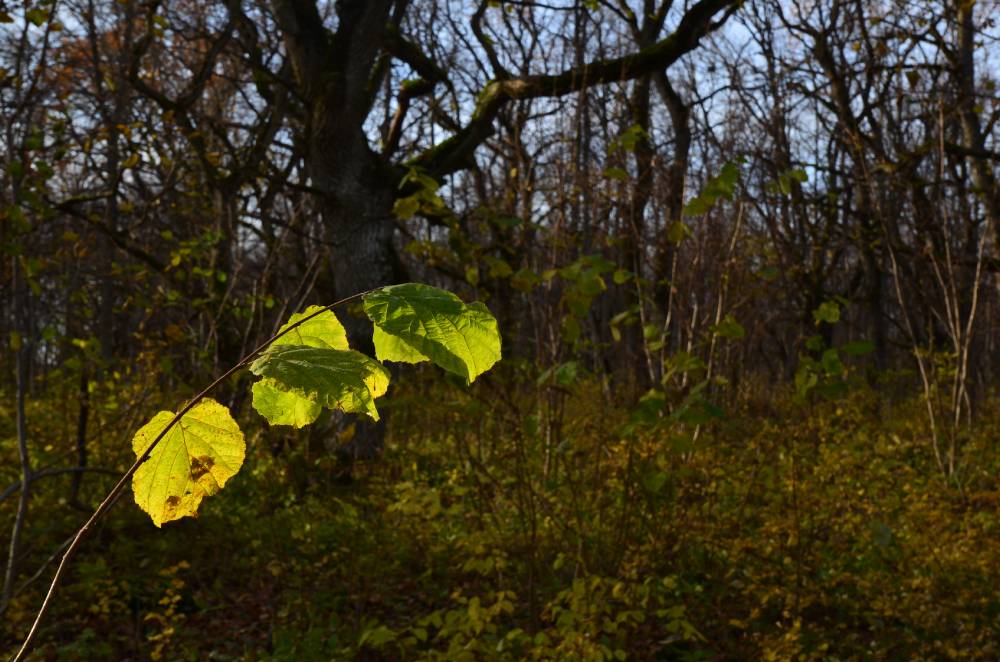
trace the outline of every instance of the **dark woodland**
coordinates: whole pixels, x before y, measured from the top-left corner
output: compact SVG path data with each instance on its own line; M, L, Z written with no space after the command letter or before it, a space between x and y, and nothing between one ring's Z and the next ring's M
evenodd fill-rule
M0 655L19 660L1000 660L1000 2L996 0L243 0L0 0ZM270 424L259 416L248 356L297 312L347 299L336 311L352 350L384 360L365 293L401 283L424 283L485 306L498 323L503 358L473 381L424 363L388 362L379 421L346 405L323 410L310 426ZM246 437L242 469L190 517L154 525L127 488L137 432L158 413L192 405L210 391Z

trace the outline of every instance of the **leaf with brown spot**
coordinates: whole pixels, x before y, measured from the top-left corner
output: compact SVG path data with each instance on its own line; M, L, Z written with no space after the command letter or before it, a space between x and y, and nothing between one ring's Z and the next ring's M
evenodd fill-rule
M186 516L195 516L203 498L218 493L229 479L239 470L244 459L246 446L242 432L225 407L214 400L206 399L191 409L165 435L133 476L133 490L137 504L149 514L156 526ZM133 449L139 458L176 415L163 410L137 432L133 440Z

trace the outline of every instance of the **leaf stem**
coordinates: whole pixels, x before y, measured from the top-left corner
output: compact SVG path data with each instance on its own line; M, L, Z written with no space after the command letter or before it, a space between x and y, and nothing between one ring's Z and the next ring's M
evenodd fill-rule
M55 593L64 576L70 561L89 532L110 509L140 466L149 458L151 453L168 432L180 421L182 417L203 399L216 387L245 366L277 340L302 324L323 313L363 297L375 291L376 288L355 294L328 305L308 315L275 334L245 356L200 392L175 414L171 420L115 485L90 517L76 533L61 559L44 600L36 615L32 626L16 655L12 658L11 662L20 662L25 659L38 633L41 624L52 604Z

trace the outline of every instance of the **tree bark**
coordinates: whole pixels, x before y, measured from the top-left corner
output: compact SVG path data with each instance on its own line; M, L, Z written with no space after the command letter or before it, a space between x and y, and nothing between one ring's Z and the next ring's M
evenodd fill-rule
M958 1L957 6L957 47L953 64L957 84L959 115L964 145L967 150L971 179L981 195L987 217L992 227L994 249L1000 246L1000 186L988 158L983 155L988 153L985 146L985 140L976 108L975 65L974 53L976 32L974 20L974 2ZM996 284L1000 289L1000 274Z
M443 70L402 40L394 27L393 3L388 0L341 0L336 3L336 28L325 27L315 0L273 0L274 15L286 47L294 82L304 106L303 140L307 145L305 163L311 186L319 193L321 214L333 247L331 269L337 299L394 282L398 272L392 241L395 224L392 211L404 170L370 148L364 126L385 73L382 58L387 50L416 67L429 84L444 75ZM596 85L639 78L662 70L696 47L700 39L720 25L713 17L725 10L727 17L739 4L734 0L701 0L688 8L674 32L623 57L584 63L554 75L532 75L514 79L504 70L484 86L470 121L449 138L433 146L407 163L438 179L469 166L475 150L491 135L499 112L508 103L520 99L563 96ZM349 455L375 455L381 447L383 425L373 426L359 419L355 434L358 443L347 445ZM371 327L367 320L350 317L344 320L352 347L371 352Z

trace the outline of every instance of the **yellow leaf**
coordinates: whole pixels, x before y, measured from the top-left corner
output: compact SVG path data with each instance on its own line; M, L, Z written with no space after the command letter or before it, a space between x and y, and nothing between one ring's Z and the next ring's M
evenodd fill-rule
M163 437L153 450L148 460L141 465L133 477L133 490L136 502L149 515L156 526L186 516L195 516L203 498L218 493L229 479L237 473L244 460L246 446L244 436L226 408L214 400L206 399L191 409ZM162 411L137 432L133 440L133 450L140 458L176 415L172 412Z

